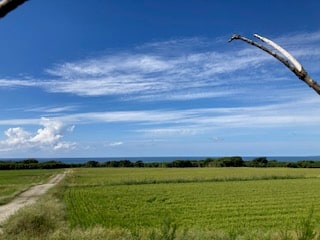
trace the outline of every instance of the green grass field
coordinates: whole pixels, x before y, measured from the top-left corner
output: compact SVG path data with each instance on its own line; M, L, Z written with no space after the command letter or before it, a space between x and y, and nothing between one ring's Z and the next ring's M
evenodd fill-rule
M69 171L66 179L42 197L36 204L21 209L5 223L1 226L0 239L11 240L87 240L91 239L104 240L213 240L320 240L320 207L318 203L320 195L320 169L258 168L106 168L82 168ZM8 185L11 189L22 182L28 185L45 180L56 171L39 170L1 171L0 186Z
M123 228L131 230L140 229L158 228L169 219L183 229L197 229L231 231L244 231L269 230L279 231L285 229L295 229L301 220L313 209L315 217L320 217L320 207L318 203L320 196L320 169L259 168L204 168L182 169L162 169L128 168L124 169L106 168L98 169L77 169L68 177L64 194L64 201L66 205L67 218L73 227L89 228L100 225L109 228Z
M11 200L11 199L22 191L35 184L38 184L46 181L52 176L61 171L62 170L0 170L0 205L4 204Z

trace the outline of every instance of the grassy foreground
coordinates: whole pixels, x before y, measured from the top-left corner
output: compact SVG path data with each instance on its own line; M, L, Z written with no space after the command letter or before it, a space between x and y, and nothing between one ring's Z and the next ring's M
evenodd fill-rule
M110 169L76 169L53 191L35 206L29 207L19 212L15 217L11 218L3 228L4 232L3 239L156 239L281 239L319 239L319 224L320 209L317 203L320 196L320 169L259 169L243 168L161 169Z

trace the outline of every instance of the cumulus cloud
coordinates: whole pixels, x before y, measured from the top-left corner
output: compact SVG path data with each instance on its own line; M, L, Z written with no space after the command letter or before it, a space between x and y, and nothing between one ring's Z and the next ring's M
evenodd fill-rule
M30 143L42 144L49 144L56 143L62 138L61 131L63 126L62 122L56 121L50 121L50 120L46 118L42 118L40 124L44 127L42 128L37 131L36 135L29 139Z
M27 144L28 144L28 140L30 136L30 133L29 133L22 128L18 127L14 128L10 128L4 132L7 137L7 139L4 143L9 146L17 146L18 148Z
M47 118L41 118L40 123L42 127L38 129L35 133L29 132L20 127L16 127L7 129L4 133L7 138L1 141L0 142L1 149L5 149L6 151L16 149L51 149L56 150L67 149L71 149L75 148L76 144L72 142L66 142L62 141L63 134L66 130L64 125L61 121L57 120L51 120ZM73 130L74 126L68 129Z

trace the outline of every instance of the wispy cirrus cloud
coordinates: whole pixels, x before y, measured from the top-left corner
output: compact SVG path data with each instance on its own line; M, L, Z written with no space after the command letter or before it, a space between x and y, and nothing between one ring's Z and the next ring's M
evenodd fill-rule
M33 107L26 109L22 109L23 111L28 112L33 112L50 113L56 113L67 112L74 111L78 109L78 106L70 105L68 106L55 106L37 107Z
M92 142L90 149L104 142L103 146L115 150L133 146L135 142L139 143L161 138L165 142L176 140L183 143L189 139L197 139L212 143L229 141L231 131L233 136L239 134L243 134L251 136L256 136L258 132L271 133L291 131L304 132L303 134L316 136L320 134L318 126L320 121L319 100L318 96L300 97L296 94L297 100L283 103L256 105L243 107L239 106L233 107L229 106L204 108L170 109L146 110L105 111L97 112L81 112L77 113L61 112L46 118L33 118L0 120L0 126L6 126L4 133L4 139L0 141L0 152L35 150L59 152L64 151L71 151L75 149L84 149L83 140L65 141L65 135L71 135L76 125L80 128L90 127L90 136L85 137ZM104 140L94 141L96 132L92 127L96 124L106 124L107 133ZM121 141L111 141L106 139L118 139L125 139ZM36 126L36 130L31 130L28 125L32 125L32 129ZM118 133L119 128L124 135Z
M171 101L183 101L192 99L219 98L232 94L237 95L249 90L253 90L260 94L260 85L267 81L273 90L279 88L279 84L289 86L287 81L277 81L277 79L291 79L290 84L295 85L295 77L283 67L274 67L281 64L270 56L254 48L243 44L227 43L227 36L225 40L200 38L174 39L168 41L148 43L125 51L113 52L97 57L59 64L46 70L48 79L36 79L20 80L0 79L0 87L39 87L49 92L73 94L80 96L117 96L123 100L129 99L156 101L162 100ZM315 59L320 61L319 32L292 34L288 36L283 36L273 39L300 59L312 70L316 70L314 63Z
M88 96L115 95L127 94L138 95L168 95L174 92L179 91L183 92L187 90L197 92L199 97L209 96L207 93L209 89L211 92L218 91L218 96L222 91L218 88L230 84L223 75L232 73L238 70L244 69L255 65L262 60L260 56L254 56L243 58L233 55L229 52L218 52L209 51L200 53L187 52L183 55L171 56L157 56L152 53L139 54L135 53L116 56L110 56L92 60L88 60L77 63L68 63L60 65L47 71L57 77L54 82L47 82L47 90L54 92L62 92ZM239 54L243 57L243 52Z
M116 95L125 95L125 98L132 99L157 101L161 100L174 101L181 101L193 99L214 98L240 94L250 89L260 92L257 86L266 81L277 90L279 82L283 85L290 84L294 86L297 82L279 81L275 80L284 78L292 80L296 78L283 67L275 67L279 63L270 56L254 48L242 45L232 46L218 39L192 38L190 39L181 39L147 44L130 52L122 53L113 53L103 57L59 65L47 71L51 74L62 78L55 80L55 84L48 87L48 91L63 92L87 96ZM278 38L281 44L299 58L306 61L308 67L313 65L314 59L319 57L320 48L317 43L319 32L308 33L309 39L304 41L305 33L292 35L282 43L283 37ZM311 57L313 61L308 62ZM242 83L245 82L245 89ZM274 80L274 84L269 83ZM273 69L270 73L269 68Z
M120 146L124 144L124 142L120 141L116 141L118 142L112 142L108 144L108 146L113 147L115 147Z
M0 88L6 88L25 87L39 87L39 82L31 79L23 80L25 79L0 79Z
M316 126L320 121L320 113L318 110L319 100L318 96L309 96L299 100L283 103L266 104L258 106L217 107L203 108L173 109L143 110L136 110L97 112L63 113L50 117L50 120L59 122L69 126L82 124L103 123L111 123L124 124L129 123L134 131L140 131L144 130L160 134L166 132L169 134L179 132L182 134L195 134L202 131L203 132L210 128L226 129L227 128L241 128L245 129L270 127L273 128L303 126ZM5 120L0 120L0 125L12 125L14 126L43 124L43 121L38 119L9 119ZM187 131L183 130L187 127Z

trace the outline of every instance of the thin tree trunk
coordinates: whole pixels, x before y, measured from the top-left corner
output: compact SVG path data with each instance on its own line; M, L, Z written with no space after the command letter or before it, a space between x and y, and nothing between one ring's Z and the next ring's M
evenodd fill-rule
M277 53L262 45L247 38L237 34L235 34L229 39L229 43L230 42L234 40L241 40L258 48L266 52L271 55L277 59L293 72L299 79L303 81L310 87L320 95L320 87L318 83L312 79L304 69L302 65L289 53L277 44L270 40L256 34L253 36L268 44L277 50L286 57L287 58L285 58L281 56Z
M0 3L0 18L2 18L8 14L8 13L16 8L20 5L29 0L2 0Z

